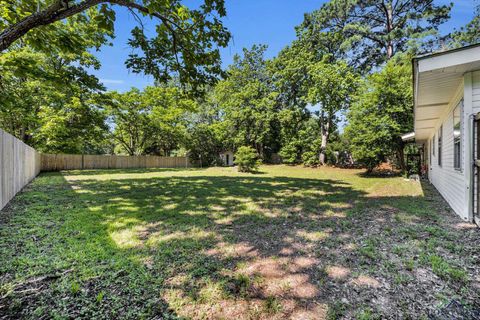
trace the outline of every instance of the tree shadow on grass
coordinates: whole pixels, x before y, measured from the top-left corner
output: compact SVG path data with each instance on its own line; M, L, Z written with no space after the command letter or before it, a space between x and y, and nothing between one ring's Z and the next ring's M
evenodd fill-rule
M307 318L317 319L332 316L357 317L356 312L370 312L366 308L383 315L400 314L404 317L427 313L426 305L433 305L434 293L424 292L421 298L412 295L417 274L402 267L407 259L424 254L427 260L418 266L427 269L429 253L423 242L437 232L436 237L447 237L436 229L428 229L431 223L440 221L427 200L416 197L372 197L344 181L260 176L209 176L205 175L101 180L93 179L77 179L73 176L48 175L44 179L57 179L53 186L40 178L17 202L14 209L24 215L0 230L2 252L11 259L2 276L2 286L18 283L22 277L52 273L57 270L75 270L42 287L38 294L25 297L15 289L2 303L10 314L20 311L29 316L35 309L41 316L55 313L71 317L137 318L141 317L232 318ZM449 291L459 291L466 286L457 287L448 280L429 279L427 274L422 290L432 285L447 285ZM13 234L30 226L32 230L19 237ZM458 235L450 232L449 243L453 243ZM395 278L398 274L413 277L409 280ZM46 185L49 193L43 192Z
M369 172L365 170L364 172L361 172L357 174L359 177L366 178L392 178L401 177L402 175L402 173L398 171L393 171L389 170L373 172Z
M60 172L64 175L73 176L83 176L100 175L133 174L138 174L160 172L187 172L200 171L204 169L193 167L189 168L138 168L116 169L96 169L74 170L64 170ZM52 172L48 174L56 174L58 173Z

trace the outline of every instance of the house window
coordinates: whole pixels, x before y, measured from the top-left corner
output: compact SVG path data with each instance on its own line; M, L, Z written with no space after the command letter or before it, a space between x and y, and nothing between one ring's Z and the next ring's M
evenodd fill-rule
M432 140L429 145L429 164L431 168L432 162L432 153L433 147L432 149L433 144L433 140Z
M438 133L438 165L441 166L442 166L442 149L443 131L443 125L441 125L439 130Z
M433 156L435 156L435 134L432 139L432 148Z
M453 132L454 154L454 168L457 170L461 170L461 142L462 138L461 123L461 117L463 106L463 101L460 101L458 105L455 108L453 112Z

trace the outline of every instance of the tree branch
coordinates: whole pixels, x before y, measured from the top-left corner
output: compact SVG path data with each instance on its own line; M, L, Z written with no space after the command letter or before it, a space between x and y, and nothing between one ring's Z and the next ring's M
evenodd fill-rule
M23 36L29 31L35 28L53 23L64 19L84 11L91 7L95 6L102 3L109 3L135 9L146 14L160 19L173 34L175 31L172 26L173 25L180 30L183 29L170 19L156 12L150 12L149 9L144 6L129 0L86 0L74 5L69 6L69 0L58 0L44 10L31 14L20 21L8 27L0 33L0 52L5 50L15 41Z

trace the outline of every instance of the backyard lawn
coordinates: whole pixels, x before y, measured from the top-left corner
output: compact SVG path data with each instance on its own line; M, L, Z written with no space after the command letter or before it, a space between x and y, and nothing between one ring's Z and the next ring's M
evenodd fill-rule
M378 178L364 177L362 171L330 168L315 169L283 166L262 166L259 174L240 174L232 168L115 170L107 171L70 171L42 174L0 212L0 319L20 318L39 319L53 318L122 319L319 319L442 318L443 314L473 318L478 315L480 296L480 231L454 215L429 184L405 180L401 177Z

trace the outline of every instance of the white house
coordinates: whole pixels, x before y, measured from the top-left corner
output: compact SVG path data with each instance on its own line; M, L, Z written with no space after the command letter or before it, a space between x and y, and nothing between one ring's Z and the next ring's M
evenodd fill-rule
M414 86L414 111L415 115L414 126L416 143L423 147L423 163L430 181L459 216L465 220L479 222L478 209L479 202L478 169L475 163L479 149L477 145L477 136L480 131L477 127L477 115L480 111L480 45L475 45L419 57L413 60Z

